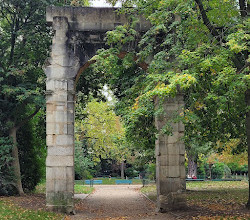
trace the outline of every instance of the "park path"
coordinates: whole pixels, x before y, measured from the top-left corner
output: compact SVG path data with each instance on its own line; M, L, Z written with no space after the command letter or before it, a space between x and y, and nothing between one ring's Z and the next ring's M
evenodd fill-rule
M77 219L89 219L102 220L109 219L116 220L120 219L129 220L143 220L141 219L150 220L158 220L162 219L167 220L171 220L175 219L171 214L165 214L155 213L155 205L141 194L139 190L141 186L135 185L95 185L95 191L86 198L82 200L76 204L76 215L69 217L73 220Z

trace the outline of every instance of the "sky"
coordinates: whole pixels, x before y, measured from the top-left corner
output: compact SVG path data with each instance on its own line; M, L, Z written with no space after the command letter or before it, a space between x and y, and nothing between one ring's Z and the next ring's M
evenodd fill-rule
M94 7L113 7L112 5L105 2L105 0L90 0L91 5L89 6ZM107 86L106 84L103 88L102 92L103 94L106 98L108 102L112 104L114 101L112 97L113 96L112 92ZM115 5L115 7L119 7L121 4L119 3Z
M114 7L112 5L105 2L105 0L92 0L90 1L91 3L91 7ZM119 7L120 4L119 3L115 5L115 7Z

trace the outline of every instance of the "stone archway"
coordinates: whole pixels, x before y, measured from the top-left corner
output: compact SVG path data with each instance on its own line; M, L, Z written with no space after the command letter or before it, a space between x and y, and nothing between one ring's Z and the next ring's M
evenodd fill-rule
M62 7L48 7L46 14L47 23L52 24L55 33L53 39L51 57L45 72L47 77L46 86L46 132L47 136L46 141L48 147L46 163L46 203L48 208L52 210L69 213L74 212L74 205L73 201L74 191L74 110L75 82L78 78L77 73L81 72L80 67L88 64L87 61L96 54L97 49L105 47L104 40L105 31L112 30L118 25L126 23L126 16L122 15L117 15L114 8L84 8ZM173 125L173 136L159 135L156 145L157 173L157 193L158 201L157 206L159 211L163 212L169 209L185 207L185 200L182 196L182 189L185 188L184 145L180 142L180 138L183 134L184 130L183 124L179 123ZM168 117L156 117L156 126L159 130L172 113L178 111L183 105L183 97L180 93L176 98L166 100L164 107ZM150 24L140 17L140 21L137 27L137 31L147 31ZM157 99L155 104L158 105Z

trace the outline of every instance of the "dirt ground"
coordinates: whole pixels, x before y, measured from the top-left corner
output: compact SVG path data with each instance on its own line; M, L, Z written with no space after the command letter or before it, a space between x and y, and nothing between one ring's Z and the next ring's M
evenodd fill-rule
M139 220L140 219L168 219L170 220L175 219L172 215L166 214L160 214L155 212L155 205L141 194L139 190L141 186L135 185L99 185L95 187L95 191L85 199L76 204L76 215L71 217L72 220L79 219L129 219Z
M156 209L155 204L145 197L140 191L141 186L137 185L95 185L95 191L84 199L77 199L75 207L76 209L76 215L67 216L63 219L68 220L120 220L165 220L188 219L197 219L201 220L214 219L250 219L250 211L243 207L235 209L230 208L228 210L216 208L218 204L212 204L216 207L212 210L208 208L192 204L189 204L188 210L178 211L174 211L164 214L155 212ZM10 200L24 208L38 210L46 209L45 202L45 194L31 194L18 197L5 197L4 200ZM221 216L225 216L225 218L221 218Z

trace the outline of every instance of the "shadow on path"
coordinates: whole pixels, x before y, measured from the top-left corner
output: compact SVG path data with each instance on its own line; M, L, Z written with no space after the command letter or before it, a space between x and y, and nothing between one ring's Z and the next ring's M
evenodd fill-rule
M155 205L143 196L140 192L141 186L135 185L96 185L93 193L83 200L82 200L76 204L76 215L70 217L70 219L94 219L98 220L105 219L112 219L114 220L119 219L148 220L152 219L158 220L162 219L169 220L175 219L172 215L168 214L160 214L155 212Z

